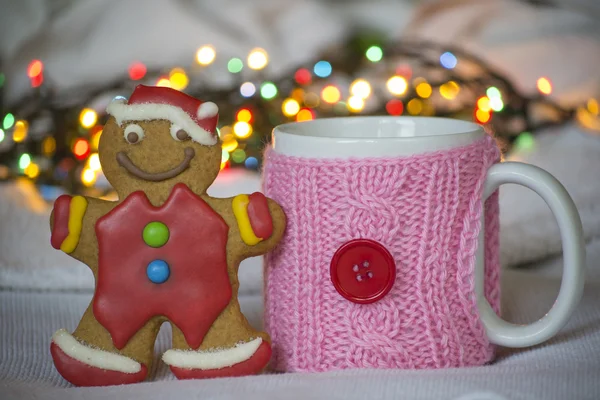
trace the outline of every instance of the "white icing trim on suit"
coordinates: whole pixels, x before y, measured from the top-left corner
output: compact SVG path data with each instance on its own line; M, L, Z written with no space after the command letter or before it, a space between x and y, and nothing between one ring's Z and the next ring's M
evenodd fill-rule
M170 349L163 354L162 358L165 363L172 366L180 368L207 370L226 368L250 359L258 349L262 343L262 338L257 338L249 342L238 344L234 347L226 349L220 349L203 351L181 350Z
M141 371L141 364L130 358L122 355L113 353L103 350L91 348L82 344L64 329L59 329L52 337L52 341L68 356L87 365L106 370L116 371L131 374Z
M214 117L218 112L218 107L215 103L211 102L205 102L200 105L197 112L197 117L200 119L208 118L210 117Z
M119 98L112 101L107 108L107 113L115 117L117 123L120 127L124 121L146 121L158 119L164 119L178 125L187 132L194 141L204 145L215 145L217 142L217 137L211 133L198 126L190 116L180 108L166 104L126 104L125 100Z

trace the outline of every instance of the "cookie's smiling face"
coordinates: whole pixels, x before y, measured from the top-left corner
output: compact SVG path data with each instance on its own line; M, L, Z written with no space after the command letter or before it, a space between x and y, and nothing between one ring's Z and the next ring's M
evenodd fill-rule
M137 121L125 121L119 126L112 116L105 126L100 140L99 153L104 174L122 198L136 190L165 192L167 196L175 183L184 183L197 194L204 193L216 177L220 169L221 155L221 145L203 145L195 142L185 130L169 121L165 120Z

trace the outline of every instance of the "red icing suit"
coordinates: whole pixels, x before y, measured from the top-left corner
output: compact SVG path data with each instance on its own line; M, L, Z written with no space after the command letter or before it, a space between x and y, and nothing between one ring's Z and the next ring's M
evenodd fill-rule
M164 204L157 208L152 205L143 192L135 192L97 222L96 227L99 249L99 263L97 287L93 307L95 317L109 332L116 347L121 350L133 335L153 316L164 315L182 331L189 346L194 349L199 347L207 331L232 298L232 292L227 270L226 248L229 225L204 201L183 184L177 184ZM142 233L149 222L161 222L168 227L169 235L167 242L162 247L152 247L146 244ZM147 275L146 270L149 264L157 260L165 261L171 273L165 283L153 283Z

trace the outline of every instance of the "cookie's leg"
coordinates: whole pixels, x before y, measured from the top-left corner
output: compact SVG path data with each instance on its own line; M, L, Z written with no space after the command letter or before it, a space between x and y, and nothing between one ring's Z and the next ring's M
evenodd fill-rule
M151 320L139 331L132 338L123 349L119 350L114 347L109 332L94 318L91 304L86 311L78 327L72 335L62 328L53 335L51 345L51 352L56 369L69 382L77 386L103 386L127 384L140 382L145 379L152 362L154 342L161 324L163 320L157 319Z
M173 348L164 353L163 360L170 366L171 370L178 379L192 379L239 376L257 374L265 368L271 358L271 349L269 336L263 332L259 332L252 328L242 313L237 301L232 301L220 315L211 327L198 350L190 349L181 331L173 324Z

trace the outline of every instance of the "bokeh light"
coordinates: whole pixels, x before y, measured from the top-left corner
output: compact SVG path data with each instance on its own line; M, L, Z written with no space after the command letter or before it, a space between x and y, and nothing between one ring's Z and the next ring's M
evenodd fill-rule
M235 150L234 150L231 155L231 159L236 163L243 163L246 158L246 154L244 150L239 148Z
M444 52L440 57L440 63L444 68L448 69L452 69L456 67L457 63L457 59L455 55L453 53L449 52Z
M128 72L130 79L135 80L139 80L143 78L146 74L147 70L146 66L143 63L139 62L134 62L129 66L128 71Z
M216 57L216 53L215 49L211 46L209 45L204 45L197 50L196 55L196 61L201 65L208 65L212 63Z
M239 121L234 124L233 129L234 133L238 138L243 139L247 138L248 137L252 134L252 126L247 122L243 121Z
M305 121L309 121L314 119L314 112L310 109L304 108L300 110L296 116L296 121L299 122Z
M278 92L277 88L274 83L270 82L266 82L261 85L260 91L261 95L264 99L265 99L269 100L274 98L276 96Z
M82 138L79 138L74 142L73 149L72 148L73 153L78 160L81 160L86 159L90 152L90 147L88 141Z
M81 180L84 185L89 187L93 185L95 182L97 178L95 172L89 168L84 168L81 175Z
M249 54L247 59L247 63L248 67L254 70L262 70L267 66L268 62L268 54L264 49L260 48L254 48Z
M537 81L536 85L539 92L545 95L548 95L552 93L552 85L549 79L545 77L540 77Z
M491 109L490 100L487 96L483 96L477 100L477 107L481 110L485 112L489 112Z
M32 162L27 166L24 170L25 175L32 179L36 178L39 174L40 173L40 169L38 165Z
M43 70L43 65L42 61L35 59L30 62L27 68L27 71L28 77L32 79L37 77L42 74Z
M227 151L230 152L234 151L238 146L239 144L235 138L231 138L231 139L224 140L222 144L222 148Z
M356 96L365 99L371 94L371 85L366 80L362 79L356 79L350 86L350 92L352 96Z
M304 105L310 108L315 108L319 106L320 102L320 97L315 93L307 93L304 97Z
M379 62L383 57L383 51L381 47L375 45L368 48L365 54L367 59L372 62Z
M13 114L9 113L7 113L4 118L3 121L3 129L7 130L11 128L12 128L13 125L15 121Z
M240 87L240 92L242 96L248 98L253 96L256 92L256 88L254 84L250 82L244 82Z
M502 98L500 90L496 87L492 86L486 90L486 94L488 98L492 99L497 97Z
M529 132L525 131L525 132L520 133L515 140L514 145L515 149L517 150L524 151L528 151L532 150L535 146L535 139L533 135Z
M23 170L24 170L30 165L31 161L31 156L27 153L23 153L19 158L18 164L20 169Z
M101 165L98 153L93 153L89 156L88 161L88 166L91 170L95 171L99 171L101 169Z
M426 82L422 82L418 84L417 85L415 89L415 90L418 96L422 98L426 99L430 97L432 93L432 89L431 85Z
M81 126L87 129L88 129L92 127L96 124L98 118L97 113L93 110L89 108L84 108L80 113L79 118Z
M156 85L156 86L161 87L171 87L171 83L168 77L161 77L157 80Z
M19 143L19 142L23 142L26 138L28 134L28 124L25 120L20 120L15 123L13 133L13 141Z
M239 121L251 123L253 117L251 112L248 108L243 108L238 111L236 115L236 119Z
M406 106L407 112L412 115L417 115L421 113L423 109L423 102L419 99L414 98L409 101Z
M392 77L387 81L386 85L389 92L395 95L402 95L407 92L408 86L407 80L403 77L397 75Z
M400 100L396 99L392 99L386 103L386 111L391 115L395 116L400 115L403 113L404 107L403 102Z
M353 112L359 112L363 110L365 106L365 102L364 99L358 96L352 96L348 98L347 105L348 110L352 111Z
M309 70L305 68L301 68L296 71L294 75L294 78L298 84L302 85L306 85L310 83L312 79L311 74Z
M185 71L181 68L175 68L170 71L169 76L170 86L177 90L182 90L187 87L189 83L189 79Z
M338 88L333 85L329 85L322 89L321 96L324 102L331 104L337 103L340 99L341 98L341 94Z
M227 67L229 72L232 73L238 73L242 71L243 69L243 62L241 59L237 58L231 58L228 62Z
M5 135L4 130L0 129L0 143L5 139Z
M439 91L441 96L446 99L451 100L455 98L459 93L460 89L459 85L455 82L453 81L449 81L440 86Z
M588 111L589 112L594 115L599 115L600 109L599 104L597 100L593 98L590 98L587 102L586 107Z
M249 169L256 169L258 166L258 159L255 157L248 157L245 161L245 167Z
M287 98L282 104L282 111L284 115L288 117L292 117L294 116L299 112L300 108L298 101L292 98Z
M42 142L42 153L47 156L53 155L56 149L56 141L54 137L52 136L47 136Z
M491 113L489 112L484 111L480 109L478 109L475 114L475 115L477 122L484 124L488 122L491 118Z
M490 106L493 111L498 112L502 111L504 107L504 104L501 98L499 97L492 97L494 98L490 98Z
M313 71L315 75L321 78L325 78L332 74L332 67L330 63L322 60L323 61L318 61L314 66Z

